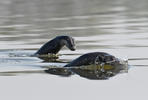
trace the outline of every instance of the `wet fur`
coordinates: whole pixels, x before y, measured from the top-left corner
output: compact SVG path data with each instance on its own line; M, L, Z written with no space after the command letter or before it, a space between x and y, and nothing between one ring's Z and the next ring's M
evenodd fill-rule
M74 60L68 64L63 67L81 66L86 65L97 64L106 63L107 61L111 61L115 59L115 57L107 53L101 52L91 52L93 53L88 53L81 56Z
M37 55L48 54L49 53L56 54L60 51L62 47L66 45L69 49L74 50L75 50L75 46L74 39L72 37L68 36L57 36L57 37L46 43L34 54Z

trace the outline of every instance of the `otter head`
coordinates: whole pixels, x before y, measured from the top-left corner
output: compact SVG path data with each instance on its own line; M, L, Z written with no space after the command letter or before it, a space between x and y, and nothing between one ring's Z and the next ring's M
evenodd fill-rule
M62 41L63 39L63 44L67 46L66 47L73 51L77 50L76 49L75 41L74 38L73 38L69 36L63 36Z

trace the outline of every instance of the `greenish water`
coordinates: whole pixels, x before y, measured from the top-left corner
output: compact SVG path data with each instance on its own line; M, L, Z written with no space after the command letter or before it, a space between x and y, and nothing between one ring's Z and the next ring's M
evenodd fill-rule
M147 85L148 81L146 77L148 74L148 32L148 1L146 0L97 0L1 0L0 3L0 70L0 83L1 81L0 99L6 100L13 99L17 100L22 99L36 100L45 99L67 99L71 98L72 100L79 99L83 99L87 100L92 99L96 100L101 99L110 99L117 98L121 100L129 99L140 100L138 99L147 100ZM128 63L131 65L128 73L119 74L106 81L100 80L89 80L79 76L80 75L73 75L70 77L60 77L55 75L47 74L42 71L50 66L63 66L69 62L83 54L90 52L94 52L97 51L106 52L122 59L129 59ZM44 62L43 60L36 57L31 57L30 55L34 54L43 44L59 35L69 35L75 38L77 46L77 51L71 51L64 47L60 52L59 62Z

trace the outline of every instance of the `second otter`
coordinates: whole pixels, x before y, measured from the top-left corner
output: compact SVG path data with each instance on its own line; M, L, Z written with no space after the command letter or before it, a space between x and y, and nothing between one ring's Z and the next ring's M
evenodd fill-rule
M76 48L74 38L73 38L69 36L57 36L57 37L44 44L35 54L36 55L42 55L50 53L52 54L56 54L60 51L63 46L65 46L71 50L74 51Z

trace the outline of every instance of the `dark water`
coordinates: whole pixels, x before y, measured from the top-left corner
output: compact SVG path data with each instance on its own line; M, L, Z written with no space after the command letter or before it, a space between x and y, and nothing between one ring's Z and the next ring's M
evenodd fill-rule
M98 100L99 99L108 99L119 98L120 100L131 99L140 100L138 99L147 100L147 87L148 79L147 81L148 63L148 15L148 0L75 0L1 0L0 3L0 70L0 81L1 83L0 98L7 100L12 99L18 100L23 98L24 100L29 99L34 99L38 100L43 99L70 99L83 99L87 100L92 99ZM68 62L83 54L90 52L94 52L99 51L107 52L121 59L129 59L130 68L128 73L120 74L106 81L98 80L90 80L83 78L78 75L74 75L67 78L43 73L42 70L43 70L50 66L64 66ZM38 48L46 42L59 35L69 35L75 38L77 46L77 51L71 51L64 47L59 53L61 62L46 62L36 57L30 57L31 54L35 53Z

